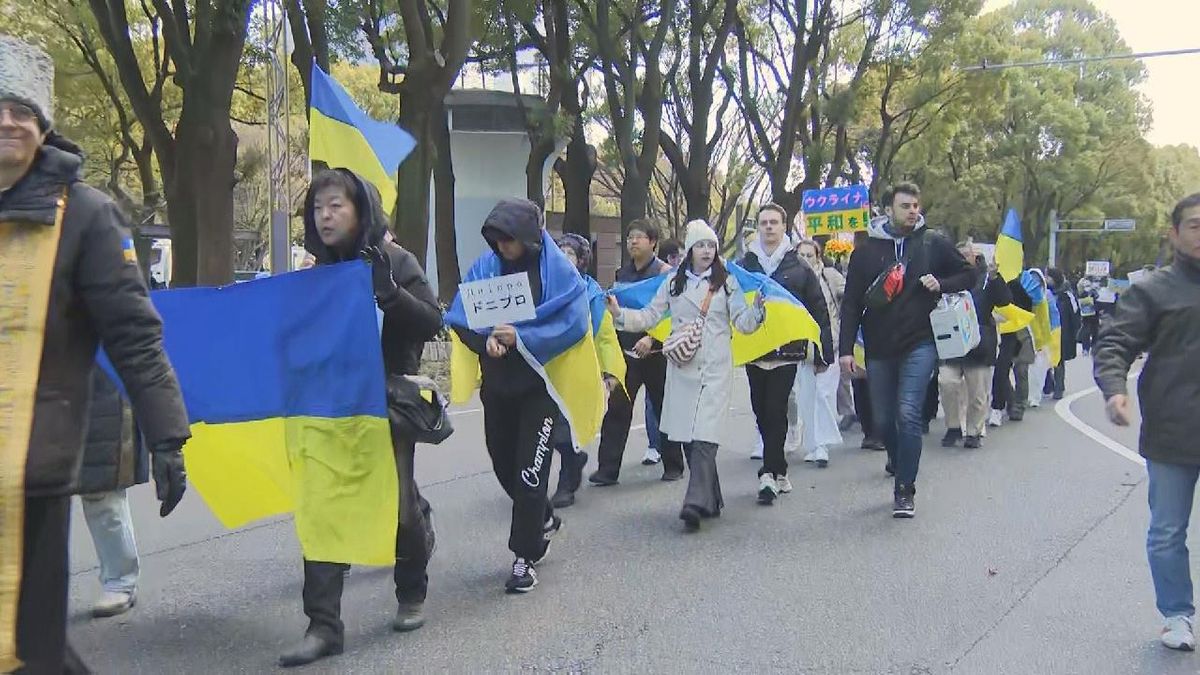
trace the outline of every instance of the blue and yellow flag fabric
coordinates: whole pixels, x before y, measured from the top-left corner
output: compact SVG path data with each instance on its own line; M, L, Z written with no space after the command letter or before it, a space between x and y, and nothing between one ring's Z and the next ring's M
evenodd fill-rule
M1048 300L1048 295L1040 276L1031 271L1027 270L1020 275L1020 281L1023 288L1032 301L1033 319L1030 325L1036 350L1052 350L1052 333L1051 304ZM1057 307L1053 312L1057 314Z
M997 326L1000 334L1010 334L1024 329L1030 326L1034 319L1034 314L1014 304L1011 304L994 308L994 314L998 316Z
M374 120L359 108L338 82L323 71L314 62L311 71L311 102L309 112L309 160L325 162L330 168L346 168L356 173L379 189L384 210L391 214L397 199L397 170L400 164L416 148L416 138L396 125Z
M1061 363L1062 357L1062 338L1061 317L1055 296L1047 292L1046 304L1047 302L1049 313L1049 325L1050 331L1048 348L1050 364L1052 367L1056 367Z
M820 349L820 328L803 304L779 284L764 274L751 272L734 263L726 262L730 276L736 280L748 303L752 303L756 293L761 291L765 299L766 318L761 326L749 335L734 330L731 344L734 366L740 366L755 360L791 342L798 340L808 340ZM634 283L614 285L612 293L622 308L641 309L649 305L663 283L669 283L672 273L668 272L653 278ZM661 341L667 338L671 331L671 318L668 311L657 326L649 331L650 335Z
M996 243L995 258L999 274L1005 282L1010 282L1019 277L1024 267L1023 237L1020 222L1015 209L1010 208L1007 213Z
M196 288L153 292L152 299L164 322L164 345L179 379L194 435L183 450L189 479L223 525L232 528L266 517L294 511L296 530L306 559L367 565L394 564L398 498L398 484L389 428L383 363L370 270L362 261L315 268L221 288Z
M606 409L607 395L603 383L600 363L593 334L593 320L587 284L544 229L542 233L542 250L539 262L543 297L536 299L536 318L515 323L518 351L526 361L544 380L548 392L558 405L571 430L576 446L587 445L598 432ZM458 340L453 339L451 364L452 400L459 403L467 400L479 383L479 357ZM499 257L490 249L479 258L463 278L466 283L503 275ZM456 296L444 319L448 325L470 331L460 293ZM491 334L489 329L480 329L479 334Z
M591 318L592 332L601 372L613 376L623 388L627 368L624 356L618 340L612 315L607 310L606 293L594 278L584 274L583 278L587 288Z

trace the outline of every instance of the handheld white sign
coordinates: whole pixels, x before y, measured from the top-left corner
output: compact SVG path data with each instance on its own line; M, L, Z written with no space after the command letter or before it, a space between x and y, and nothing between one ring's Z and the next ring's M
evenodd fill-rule
M474 329L488 328L503 324L510 324L535 318L535 305L526 271L512 274L459 284L459 288L469 328Z

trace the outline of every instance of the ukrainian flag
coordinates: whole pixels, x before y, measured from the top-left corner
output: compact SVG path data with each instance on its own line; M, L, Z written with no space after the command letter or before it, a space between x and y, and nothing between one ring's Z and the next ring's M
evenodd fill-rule
M325 162L330 168L346 168L356 173L375 186L380 192L384 210L390 215L397 200L397 171L400 164L416 148L416 139L400 127L372 119L357 106L338 82L321 70L314 61L311 71L312 93L309 114L309 160Z
M1052 294L1047 293L1046 303L1049 311L1049 325L1050 331L1048 348L1049 354L1049 360L1052 367L1056 367L1061 363L1062 357L1062 339L1061 318L1056 299Z
M232 528L266 517L294 511L296 531L306 559L368 565L394 564L398 501L398 484L390 434L383 363L370 270L366 263L353 262L310 269L221 288L194 288L154 292L151 298L163 318L165 347L181 385L193 435L184 450L188 478L223 525Z
M1015 209L1010 208L1007 213L996 243L995 256L999 274L1005 282L1009 282L1019 277L1024 267L1023 237L1020 223Z
M1031 300L1033 309L1033 319L1030 326L1033 334L1035 350L1051 350L1053 327L1051 305L1048 301L1046 290L1038 276L1031 271L1025 270L1020 277L1022 287ZM1057 314L1056 306L1052 314Z
M612 315L607 310L606 293L593 277L582 275L587 288L593 337L601 372L613 376L623 388L627 368L624 356L618 340Z
M1034 314L1025 310L1014 304L994 308L994 313L998 318L997 326L1000 334L1008 334L1017 332L1031 325L1034 319Z
M819 351L820 345L820 328L803 304L784 288L766 275L748 271L735 263L727 262L726 267L741 288L747 303L753 303L755 294L761 290L765 299L766 318L761 326L749 335L734 330L731 344L734 366L740 366L766 355L784 345L797 340L809 340ZM614 286L612 293L622 308L641 309L649 305L663 283L670 283L671 272L639 282ZM671 333L671 318L668 310L649 334L663 342Z
M607 397L602 378L601 367L593 334L594 319L592 309L595 297L589 297L588 286L576 269L559 249L547 232L543 229L540 265L542 297L537 299L535 319L515 323L518 351L526 361L544 380L548 392L558 405L572 432L573 440L577 447L587 444L598 432L606 409ZM479 384L479 357L454 337L451 366L452 400L463 403ZM489 250L477 260L462 280L468 282L502 276L500 258ZM444 320L448 325L469 331L461 294L457 294ZM490 334L489 329L480 329L479 334Z

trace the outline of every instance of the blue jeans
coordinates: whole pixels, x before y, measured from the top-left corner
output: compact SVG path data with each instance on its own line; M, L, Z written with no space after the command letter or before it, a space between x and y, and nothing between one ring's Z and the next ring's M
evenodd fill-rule
M884 443L895 474L895 485L915 485L922 449L925 398L938 362L936 347L932 341L919 345L901 357L889 359L867 359L866 370L876 432Z
M659 439L660 437L658 419L654 412L649 396L645 397L645 429L648 439L648 446L656 451L659 451Z
M1155 591L1158 611L1165 617L1194 615L1193 593L1186 539L1197 479L1200 474L1200 466L1177 464L1146 460L1149 479L1149 502L1151 517L1147 540L1148 558Z
M124 488L112 491L81 496L82 507L100 564L100 580L104 591L132 593L136 590L139 573L139 560L127 496Z

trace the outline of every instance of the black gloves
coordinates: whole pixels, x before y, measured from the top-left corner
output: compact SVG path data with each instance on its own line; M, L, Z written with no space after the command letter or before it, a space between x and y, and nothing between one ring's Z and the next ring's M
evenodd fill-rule
M161 504L159 517L165 517L170 514L182 499L186 489L186 472L182 453L183 441L167 441L156 446L151 450L152 472L156 489L156 495Z
M371 264L374 293L378 302L382 302L398 293L398 286L394 280L391 259L380 245L369 246L362 251L362 258Z

